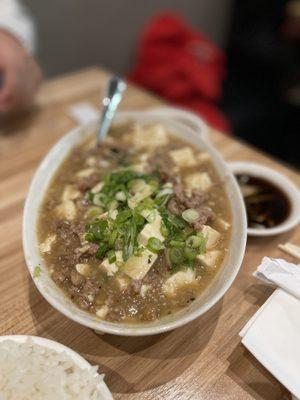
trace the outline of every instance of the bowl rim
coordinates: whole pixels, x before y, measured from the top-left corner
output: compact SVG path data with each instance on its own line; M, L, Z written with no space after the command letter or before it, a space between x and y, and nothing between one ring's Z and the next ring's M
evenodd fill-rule
M30 254L28 251L28 245L26 232L30 229L29 218L29 210L30 202L37 179L47 165L48 161L57 148L74 135L78 134L84 128L81 126L73 129L61 137L48 152L37 169L31 182L25 203L23 217L23 228L22 232L23 242L23 246L27 267L37 288L43 297L57 310L70 319L82 325L95 330L96 332L113 334L123 336L144 336L163 333L180 327L192 321L207 311L217 303L224 295L231 286L239 271L244 257L247 237L246 222L246 213L242 196L237 183L231 171L217 150L204 138L201 139L218 164L218 168L223 168L226 172L231 185L235 192L235 196L240 206L240 215L241 235L239 238L239 252L235 260L235 267L231 272L230 276L223 285L222 290L220 290L209 300L195 310L181 314L179 318L176 318L159 326L139 327L131 328L118 323L107 325L103 320L92 320L86 321L81 316L73 314L68 308L64 306L47 291L44 290L38 279L33 279L33 272L30 267ZM152 110L150 114L146 111L126 111L118 113L120 119L125 118L131 118L137 115L146 115L154 117L154 111L156 111L155 115L159 117L159 109ZM53 169L52 174L53 175L57 169ZM68 151L73 147L69 146ZM68 154L66 150L65 156Z
M0 343L7 340L12 341L19 343L24 343L30 339L33 343L47 348L55 351L59 353L65 352L72 360L76 365L82 369L89 369L93 366L83 357L78 353L67 346L53 340L38 336L30 335L4 335L0 337ZM97 387L104 400L113 400L112 395L105 382L103 377L102 381L97 386Z
M254 236L263 237L277 235L289 231L299 224L300 220L300 192L296 185L285 175L282 173L270 168L266 165L254 162L246 162L239 161L228 163L229 167L233 173L249 173L249 175L262 177L274 184L283 191L290 201L292 209L289 216L279 225L273 228L267 228L263 230L248 227L247 231L249 235Z

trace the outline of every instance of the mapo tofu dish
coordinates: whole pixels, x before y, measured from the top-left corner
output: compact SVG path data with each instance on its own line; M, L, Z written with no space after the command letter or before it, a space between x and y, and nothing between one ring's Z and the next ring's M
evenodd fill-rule
M98 318L113 322L143 322L156 320L186 307L207 287L221 266L228 249L231 230L231 215L229 202L222 182L216 172L209 154L176 137L160 124L145 126L129 123L112 128L106 141L98 147L93 139L88 139L72 150L57 171L49 186L39 214L38 233L41 254L53 280L79 308L93 314Z

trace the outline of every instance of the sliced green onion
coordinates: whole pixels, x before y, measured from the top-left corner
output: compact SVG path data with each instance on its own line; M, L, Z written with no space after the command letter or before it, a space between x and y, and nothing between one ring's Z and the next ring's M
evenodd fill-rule
M107 220L101 219L95 219L95 220L89 227L88 232L94 235L94 238L97 240L101 240L105 234L107 230L108 226L108 224Z
M97 217L103 213L103 208L102 208L98 206L90 206L86 213L86 217L89 219L93 219Z
M116 255L114 251L112 250L108 252L107 255L108 260L110 264L114 263L116 260Z
M196 259L197 255L197 251L194 249L190 247L186 246L184 249L184 254L187 259L187 260L192 261Z
M123 252L123 260L126 261L130 258L134 251L134 246L136 238L137 232L136 224L135 224L133 220L132 222L128 227L125 234Z
M201 243L199 247L199 253L201 254L205 253L206 249L207 236L206 236L202 233L198 233L197 236L201 239Z
M135 193L139 193L143 191L147 185L145 181L142 179L135 179L131 181L130 181L128 185L128 189L135 194Z
M172 214L168 214L167 219L167 221L175 227L175 228L180 229L180 230L185 228L185 222L183 221L178 217Z
M106 244L104 243L100 243L98 249L96 253L96 258L101 259L105 256L104 255L106 252L108 248Z
M192 235L187 238L186 243L187 245L193 248L197 248L200 247L203 240L200 236L196 235Z
M92 242L92 243L96 241L95 236L91 233L87 232L89 233L86 233L84 238L85 238L86 241L91 242Z
M195 222L199 217L199 212L197 210L193 209L188 209L182 212L182 218L189 223Z
M115 243L118 236L118 232L117 230L113 230L110 235L109 238L108 243L110 247L113 247Z
M151 251L155 253L157 253L164 248L164 246L162 242L158 238L154 237L150 237L148 240L147 244L147 248Z
M41 268L38 266L36 266L33 273L33 278L38 278L40 276L41 272Z
M169 258L171 263L175 265L179 265L179 264L183 263L185 256L184 258L184 254L182 250L182 249L177 248L173 247L169 249Z
M114 210L118 208L118 204L119 204L117 200L114 199L110 201L107 206L110 211Z
M144 246L141 246L137 247L134 251L134 255L136 256L140 256L145 249L145 248Z
M116 218L116 222L118 223L122 223L124 222L132 216L132 211L128 209L126 209L118 213L117 217Z
M150 223L154 222L155 219L157 214L156 210L152 209L144 209L140 212L140 216L141 215Z
M154 200L148 197L149 198L145 198L142 203L143 207L149 209L153 209L155 207L155 203Z
M164 222L163 220L161 223L160 229L161 233L165 238L169 236L169 231Z
M167 188L169 187L165 188L158 192L158 195L157 193L156 198L159 198L163 196L172 194L173 193L173 189L171 188Z
M145 221L143 217L139 214L138 213L134 213L133 216L135 222L137 226L138 227L142 228L144 225Z
M115 196L116 198L116 200L123 202L125 202L127 198L125 193L122 191L118 191L120 192L117 192Z
M173 247L179 248L183 248L185 245L183 241L175 240L171 240L170 242L170 246Z
M112 210L111 209L108 213L108 217L113 220L115 220L118 214L118 210L116 209Z
M88 191L85 195L85 198L92 202L93 202L94 194L93 192L92 194L91 190L89 193Z
M93 204L97 205L98 206L103 206L104 204L103 199L103 195L102 193L98 193L94 195L93 198Z

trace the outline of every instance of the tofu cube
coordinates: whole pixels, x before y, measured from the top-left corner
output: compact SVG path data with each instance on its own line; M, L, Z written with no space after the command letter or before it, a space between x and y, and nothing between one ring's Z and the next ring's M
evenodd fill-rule
M146 163L149 157L149 153L144 153L140 154L139 158L140 162L145 163Z
M77 263L75 267L77 272L82 275L86 277L89 276L90 272L91 272L91 268L89 264L83 263Z
M171 151L170 155L175 164L179 167L191 167L197 165L197 161L195 157L191 148L189 147L184 147L179 149Z
M199 160L200 164L205 163L211 160L211 157L209 153L205 152L202 152L197 155L197 159Z
M68 200L63 202L56 207L56 212L59 217L65 219L70 220L74 220L76 216L76 207L73 201L72 200Z
M154 237L162 241L162 243L165 239L161 232L161 223L162 219L159 213L157 211L156 214L154 221L146 224L140 233L138 237L138 243L141 245L146 246L150 237Z
M87 158L86 163L89 167L91 167L95 166L97 161L96 157L92 156L91 156Z
M91 190L92 193L95 194L99 192L100 192L104 185L104 183L102 182L100 182L94 186Z
M201 233L203 233L206 238L206 250L208 250L214 247L218 242L221 236L221 234L217 231L211 227L207 225L203 225L203 229L202 229Z
M115 252L116 256L116 261L110 264L108 259L104 259L100 266L102 270L104 270L108 276L112 276L117 272L119 268L117 264L118 263L123 261L122 251L117 251Z
M208 173L204 172L202 173L195 173L188 175L185 179L185 184L189 192L195 189L201 190L205 192L209 191L212 185L212 182Z
M174 274L165 281L162 287L163 292L166 296L170 297L176 295L177 290L182 287L186 285L188 285L194 282L195 282L195 272L191 269L187 269L184 271L180 271Z
M219 218L216 221L216 222L220 228L224 230L228 230L230 228L231 224L224 220L225 219Z
M78 199L81 195L81 193L72 185L66 185L66 186L62 195L62 202L68 201L70 200L74 200Z
M137 125L135 126L134 131L131 135L134 146L138 148L147 147L156 147L166 145L168 142L168 135L166 130L163 125L159 124L155 124L148 127Z
M103 305L102 307L96 310L96 314L99 318L104 319L109 311L109 307L107 305Z
M206 254L198 255L197 258L201 264L210 269L214 269L221 254L222 253L218 250L212 250L205 253Z
M153 186L146 184L145 185L142 191L139 192L134 194L134 196L130 197L127 202L129 207L129 208L133 209L143 200L152 194L154 190Z
M56 239L56 235L54 234L50 235L46 238L46 239L40 246L40 251L43 253L49 253L51 251L53 243L54 243Z
M87 168L82 170L81 170L76 173L76 176L80 178L84 178L88 177L94 173L95 171L95 169L93 168Z
M147 249L146 249L138 256L132 256L127 260L122 268L122 271L127 274L130 278L139 280L144 278L156 260L158 255L152 252Z
M136 172L145 172L147 165L147 163L145 162L139 162L141 163L133 164L131 167L132 170Z
M130 282L130 280L127 276L119 275L115 278L115 280L120 290L122 291L126 290Z

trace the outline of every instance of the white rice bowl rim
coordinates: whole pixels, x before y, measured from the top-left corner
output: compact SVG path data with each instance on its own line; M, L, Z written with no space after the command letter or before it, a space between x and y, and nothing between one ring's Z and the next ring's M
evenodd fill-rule
M30 340L36 345L38 345L54 351L58 353L65 353L74 363L77 366L81 369L85 369L86 370L92 368L91 364L76 352L68 347L62 344L52 340L41 337L28 335L6 335L4 336L0 336L0 343L6 341L11 341L23 344ZM103 380L97 386L103 400L113 400L112 394Z

